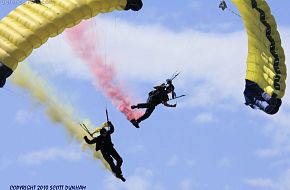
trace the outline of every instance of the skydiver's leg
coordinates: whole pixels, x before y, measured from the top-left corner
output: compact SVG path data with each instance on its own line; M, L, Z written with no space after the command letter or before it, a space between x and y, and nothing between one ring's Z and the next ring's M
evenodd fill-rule
M266 101L258 100L259 99L255 100L255 105L260 108L260 109L265 110L269 105Z
M147 108L143 116L142 115L139 119L135 120L138 122L136 123L139 123L144 120L148 118L153 112L155 108L155 106L149 106L151 107Z
M278 112L282 102L281 99L277 99L277 102L275 107L273 108L275 109L273 109L268 112L267 113L272 115L277 113Z
M278 102L277 103L277 98L273 97L272 97L265 92L263 92L262 95L263 99L264 99L271 105L276 106Z
M266 101L269 101L271 98L272 97L265 92L264 93L263 91L262 96Z
M110 166L111 169L113 173L116 173L116 167L112 158L113 157L109 156L111 155L106 152L104 153L103 151L102 154L104 158Z
M134 11L139 11L142 7L143 5L142 0L127 0L127 4L125 8L124 9L124 10L128 10L130 9Z
M139 103L141 104L137 104L137 107L138 109L143 108L149 108L152 106L148 103Z
M265 101L260 100L256 100L255 103L256 107L257 106L266 113L270 114L271 113L272 113L275 108L275 106L271 105L269 105L269 103Z
M140 103L136 105L132 105L131 108L133 109L138 108L136 109L149 108L151 105L148 103Z
M32 2L37 4L41 4L41 1L39 0L32 0Z
M123 160L116 150L113 148L111 152L111 156L116 160L116 174L122 174L121 165L122 167Z

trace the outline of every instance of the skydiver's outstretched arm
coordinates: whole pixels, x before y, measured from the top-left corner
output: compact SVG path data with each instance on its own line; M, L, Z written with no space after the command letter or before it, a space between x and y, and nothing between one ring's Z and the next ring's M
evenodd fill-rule
M169 104L167 103L169 102L165 101L161 103L163 104L163 105L167 107L176 107L176 104Z
M85 139L86 143L91 144L97 143L97 142L96 138L95 138L91 140L88 139L87 136L84 136L84 141Z
M109 121L107 122L109 127L108 133L111 134L114 132L114 128L113 124Z

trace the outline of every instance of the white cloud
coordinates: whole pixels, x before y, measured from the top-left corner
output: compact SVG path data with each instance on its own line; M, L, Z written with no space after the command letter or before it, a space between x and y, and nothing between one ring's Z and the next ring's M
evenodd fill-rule
M145 148L146 147L142 144L135 144L131 146L129 146L127 151L132 154L143 152L144 152Z
M232 159L228 157L223 157L225 158L221 158L218 162L218 166L222 168L225 168L230 166L232 162Z
M190 7L194 10L200 9L201 7L201 2L197 0L190 0L189 3L189 7Z
M171 156L167 163L168 166L175 166L180 160L178 156L177 155L173 155L172 158Z
M214 117L214 115L210 113L201 113L197 115L193 118L193 122L195 123L204 124L212 123L218 120Z
M146 25L134 24L120 20L116 21L112 19L102 18L97 18L93 30L98 36L99 42L98 44L99 52L106 58L108 63L112 63L116 68L119 78L130 82L135 81L146 82L154 84L161 81L173 72L177 70L181 71L180 77L175 80L176 85L180 91L185 93L188 96L180 101L179 107L189 106L192 107L202 107L208 109L216 109L223 108L223 110L238 109L244 106L243 93L247 51L247 38L245 30L231 33L209 33L188 29L178 32L157 24ZM51 72L57 72L53 74L65 75L79 79L86 80L90 80L91 76L88 70L81 62L72 51L62 35L51 40L42 47L35 51L29 59L37 65L41 65L42 69L49 67ZM285 153L290 152L290 130L289 126L290 88L287 88L286 95L284 96L281 111L276 115L270 117L262 113L254 112L255 116L262 116L268 124L265 129L268 136L273 139L273 147L263 147L256 152L261 156L273 156ZM279 30L281 34L282 42L287 58L290 51L290 28L280 27ZM217 119L209 113L202 113L193 120L197 122L213 122ZM288 76L286 84L290 84L290 80Z
M233 187L229 185L225 185L223 188L223 190L234 190L234 188Z
M257 187L270 188L272 188L274 185L273 181L270 179L258 178L254 178L256 179L246 179L245 182L246 184Z
M29 120L32 116L32 113L27 111L21 110L20 110L16 112L16 121L21 123L22 122Z
M283 173L282 172L281 176L275 179L261 178L246 179L245 182L247 184L251 186L258 187L265 189L278 190L289 190L290 188L290 168Z
M263 127L264 132L266 136L270 137L274 143L270 146L272 147L261 148L256 152L258 156L265 157L282 156L286 156L290 154L290 134L289 121L290 113L289 113L283 109L275 116L267 119L265 115L265 121L268 121L269 124ZM284 105L284 107L288 107L288 105Z
M13 166L13 161L10 159L6 159L8 158L1 157L0 160L0 170L6 169L7 168L11 166L12 164Z
M92 77L88 69L74 53L70 47L67 42L64 33L54 38L49 39L41 48L34 50L32 54L28 57L27 62L37 67L41 68L42 73L47 74L45 73L50 73L54 75L64 75L68 77L85 80L89 80ZM28 63L23 63L26 64Z
M181 158L177 155L173 155L170 157L169 158L166 164L168 165L166 166L174 167L178 166L178 164L182 165L186 164L186 166L191 167L197 166L196 165L196 161L192 159L185 159Z
M79 161L81 158L81 153L82 152L71 149L51 148L50 149L37 151L24 154L19 156L17 160L18 163L22 163L30 165L36 165L44 163L44 162L53 161L60 159L67 161Z
M191 159L186 159L185 162L187 166L192 167L196 165L196 161Z
M236 103L243 107L243 95L247 50L247 38L245 30L231 33L216 33L212 32L208 33L190 29L178 32L157 24L145 25L132 24L121 20L116 21L112 19L107 19L102 17L96 19L93 30L98 38L98 44L99 52L106 59L108 64L113 64L116 68L119 77L128 81L136 81L137 77L139 82L149 82L155 84L167 77L174 71L179 70L182 74L175 82L180 90L188 95L182 104L184 106L214 107L222 105L226 110L233 106L225 106ZM72 51L66 41L64 35L52 39L42 47L35 51L29 59L38 65L49 67L51 71L79 79L91 80L91 76L87 68L83 65L79 59ZM287 42L289 29L283 28L281 30L283 35L285 52L289 51L289 42Z
M174 82L179 86L183 88L179 91L186 91L189 102L185 105L190 105L209 106L216 102L220 102L228 98L241 102L244 85L245 64L247 51L247 41L245 31L232 33L205 33L188 29L181 32L175 32L169 29L159 25L138 25L125 22L120 20L115 24L115 20L105 19L97 19L98 26L102 26L102 32L98 32L99 39L103 39L104 43L98 44L100 52L108 61L113 63L117 70L119 77L131 81L144 81L156 84L157 82L162 81L174 71L179 70L183 74ZM49 65L51 71L86 80L90 79L90 74L66 43L63 35L50 40L44 47L35 51L30 60L43 67ZM193 97L199 97L198 101Z
M116 180L116 178L112 176L107 177L104 181L103 185L105 190L165 190L164 186L160 183L155 181L155 175L153 171L148 169L140 168L135 170L135 174L127 177L126 179L126 183L124 183L118 180Z
M187 94L186 98L180 100L179 107L187 106L194 107L201 107L209 109L218 108L222 108L227 110L234 109L239 109L243 106L243 101L244 78L246 65L247 47L247 39L245 30L231 33L208 33L190 29L178 32L157 24L146 25L134 24L119 20L116 23L114 19L98 18L92 32L94 30L99 40L98 46L100 55L101 54L106 58L108 63L114 64L118 73L118 77L129 82L136 81L137 77L139 82L148 82L154 84L161 81L173 72L177 70L181 71L181 75L175 82L179 90ZM65 75L79 79L86 80L90 80L91 76L88 70L73 53L62 35L56 38L52 39L41 48L35 51L29 59L37 65L41 65L42 69L49 67L51 72L57 72L53 74ZM266 147L258 151L258 155L276 155L282 152L289 152L290 148L289 110L290 103L289 88L287 88L286 94L283 100L283 104L281 110L277 115L270 117L264 114L265 121L269 121L266 130L271 131L268 135L273 139L273 147ZM279 27L283 45L286 55L290 52L290 43L289 28ZM193 120L200 122L212 122L216 120L210 113L202 113ZM290 84L290 80L288 76L286 84ZM254 113L258 115L258 111Z
M0 170L2 170L8 168L17 164L21 165L39 165L48 162L61 160L75 162L81 160L82 156L83 153L78 150L79 149L73 148L59 148L53 147L55 148L50 148L48 149L30 152L22 154L18 156L15 159L13 158L0 157Z
M278 159L270 164L271 169L272 168L276 168L278 167L282 168L286 168L290 166L290 161L288 156L286 156L286 157L282 159Z
M231 31L234 26L235 28L234 23L228 22L222 22L220 23L202 23L196 24L193 26L195 30L208 31L213 31L211 32L218 31L225 31L225 32L230 30Z
M275 189L280 190L289 190L290 188L290 169L289 169L281 175L280 178L277 179L275 183L276 188L274 189L277 190Z
M256 152L257 155L261 157L268 157L277 156L280 152L279 147L273 147L275 148L270 148L258 149Z
M20 123L23 123L27 121L36 120L37 118L35 116L35 110L29 109L31 110L18 110L16 113L15 120Z
M193 181L189 178L185 178L187 179L183 179L180 183L180 186L181 190L189 190L193 189Z

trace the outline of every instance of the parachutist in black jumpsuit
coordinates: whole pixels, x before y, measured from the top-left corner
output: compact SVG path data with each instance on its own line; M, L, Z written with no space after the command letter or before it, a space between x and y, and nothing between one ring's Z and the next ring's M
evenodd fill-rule
M125 8L124 9L124 10L128 10L130 9L134 11L139 11L143 6L142 0L127 0L127 4Z
M249 106L254 109L257 108L261 109L262 110L266 113L269 114L273 114L277 113L282 102L281 99L276 98L269 95L260 88L258 84L252 81L246 79L246 83L244 93L245 101L245 105Z
M6 77L7 79L13 72L10 68L0 62L0 88L1 88L5 85L6 81Z
M132 105L131 108L133 109L137 108L138 109L146 108L145 114L136 120L135 119L131 120L132 124L137 128L139 128L139 123L144 120L148 118L153 112L156 106L162 103L164 106L171 107L176 107L176 104L171 105L166 102L170 100L169 99L168 94L171 93L173 98L175 97L174 87L171 83L169 86L165 86L163 83L163 85L155 87L154 86L155 90L151 91L149 94L149 96L146 103L140 103L136 105Z
M122 175L121 164L122 166L123 160L116 150L115 149L113 144L111 140L111 135L114 131L114 127L112 123L109 120L108 122L109 130L107 130L104 128L101 129L100 134L99 136L91 140L88 139L86 135L84 138L87 144L96 144L95 150L98 151L100 150L104 158L108 163L113 173L115 173L116 177L120 178L123 181L125 181L125 179ZM115 166L115 164L113 160L113 157L117 162Z
M41 0L32 0L31 2L38 4L41 4Z

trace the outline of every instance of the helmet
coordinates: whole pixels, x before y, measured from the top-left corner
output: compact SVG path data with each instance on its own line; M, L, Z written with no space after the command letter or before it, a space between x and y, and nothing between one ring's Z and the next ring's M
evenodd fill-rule
M172 85L172 80L170 79L166 79L166 83L170 85L171 83Z
M105 123L102 123L102 128L103 128L108 126L107 122L103 122Z
M102 135L107 133L107 130L104 128L103 127L100 131L101 136Z

